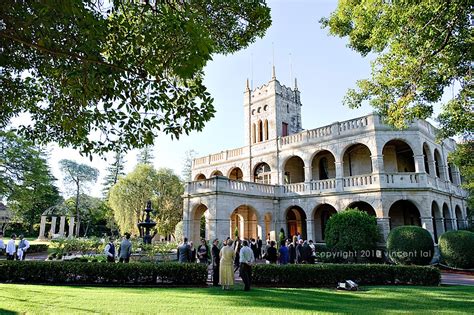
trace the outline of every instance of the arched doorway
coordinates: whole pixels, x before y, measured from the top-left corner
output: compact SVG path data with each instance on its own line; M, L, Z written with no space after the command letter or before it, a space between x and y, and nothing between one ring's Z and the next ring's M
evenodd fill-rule
M201 204L196 207L192 220L191 228L190 241L192 241L196 244L198 244L200 239L204 238L205 239L209 239L210 232L209 219L210 214L207 207L205 205Z
M230 218L231 220L230 232L231 238L235 239L236 233L237 233L240 239L249 239L253 238L257 239L259 227L258 224L258 218L256 210L252 207L247 205L241 205L235 209L232 213Z
M458 229L462 229L466 228L463 218L461 208L457 205L456 204L455 210L455 214L457 222L457 225Z
M286 212L287 232L288 237L296 236L298 232L304 240L307 236L306 215L303 209L297 206L293 206L288 208Z
M328 204L321 204L315 208L314 213L314 225L315 227L314 232L315 242L325 242L325 232L327 223L330 217L336 213L337 213L336 209L332 206Z
M304 182L305 180L304 168L304 164L303 160L299 157L298 156L294 156L292 157L286 161L284 168L284 183L287 184Z
M426 142L423 145L423 153L425 172L428 174L430 174L430 164L432 164L432 157L430 149Z
M440 210L438 204L434 201L433 200L431 207L431 212L433 220L434 239L437 243L439 237L443 232L444 234L444 227L443 218Z
M454 229L453 224L453 218L452 218L450 210L447 204L445 202L443 205L443 209L444 227L445 231L450 231Z
M243 179L243 173L241 169L237 167L234 167L229 173L229 179L240 181L244 180Z
M223 173L221 171L217 170L216 170L212 172L210 177L221 176L223 176Z
M258 183L267 184L271 184L271 170L270 166L266 163L261 163L256 166L254 173L254 182Z
M421 226L421 222L420 213L418 209L411 201L405 200L399 200L393 204L390 208L389 212L390 222L390 227L391 229L395 228L399 226L408 225L412 225Z
M195 181L205 180L206 178L206 176L205 175L201 173L201 174L196 175L195 177Z
M312 180L323 180L331 178L335 178L335 158L332 153L326 150L324 150L319 152L313 157L312 162Z
M372 173L372 168L371 153L369 148L365 145L359 143L349 146L345 151L343 157L343 172L345 177L352 176L367 174Z
M261 234L259 231L259 235L263 241L270 239L271 240L277 240L277 236L272 223L272 214L269 212L264 215L264 230L261 231Z
M385 144L382 153L383 154L384 166L385 171L390 173L405 172L415 172L414 154L410 146L405 142L401 140L391 140Z
M377 216L375 211L374 209L369 203L361 201L357 201L352 203L345 209L349 208L353 209L357 209L361 211L363 211L370 215L375 217Z
M448 178L451 183L454 183L453 178L454 178L453 171L453 165L451 163L447 163L448 171Z

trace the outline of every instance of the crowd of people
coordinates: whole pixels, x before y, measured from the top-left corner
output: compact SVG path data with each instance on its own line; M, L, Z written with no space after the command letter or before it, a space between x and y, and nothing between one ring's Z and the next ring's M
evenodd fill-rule
M16 242L16 235L12 234L10 239L5 246L3 238L3 232L0 232L0 256L2 256L5 252L7 260L25 260L27 253L28 249L30 245L27 239L23 235L19 235L19 243L17 247Z
M182 263L190 263L197 262L208 265L212 264L212 277L214 286L221 285L224 290L229 289L234 283L234 275L238 270L244 284L244 290L250 290L251 280L251 267L258 260L262 260L269 264L314 264L316 256L316 249L312 240L307 241L302 239L298 232L292 239L282 240L277 250L275 241L268 239L264 244L259 237L256 239L247 239L241 240L238 236L234 241L229 237L223 241L221 247L218 239L214 239L210 249L205 239L202 239L200 244L197 249L194 247L193 242L189 242L186 237L178 247L177 254L178 261Z

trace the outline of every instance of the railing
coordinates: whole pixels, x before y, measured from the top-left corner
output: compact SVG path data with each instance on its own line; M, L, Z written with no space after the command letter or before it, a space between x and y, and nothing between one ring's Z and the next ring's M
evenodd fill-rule
M236 149L228 150L227 152L227 156L228 158L232 158L240 156L243 154L243 148L238 148Z
M329 179L323 180L314 181L310 182L310 187L311 191L319 191L331 189L335 189L336 187L336 181L334 177L333 179Z
M331 126L325 126L323 127L322 127L310 130L307 131L307 138L310 139L319 138L331 135L332 134L332 130Z
M420 181L419 174L415 173L393 173L389 174L386 174L386 178L387 184L408 184L408 183L412 184L416 184L420 183Z
M343 178L343 186L346 187L354 187L372 185L374 181L372 175L370 174L366 174L368 175L361 175L346 177Z
M359 128L366 127L368 124L368 117L366 116L364 117L358 118L347 121L346 121L339 123L339 131L342 132L351 130Z
M299 133L291 135L284 137L281 138L281 145L286 145L294 143L298 143L303 141L305 133L303 132L301 133Z
M292 184L287 184L283 186L283 189L284 193L302 193L307 192L307 187L305 183L294 183Z
M207 164L208 158L207 156L203 157L194 159L194 166L202 165Z

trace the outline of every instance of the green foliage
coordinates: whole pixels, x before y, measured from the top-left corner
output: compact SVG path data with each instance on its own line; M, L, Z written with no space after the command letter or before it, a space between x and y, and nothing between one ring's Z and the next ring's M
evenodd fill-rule
M474 268L474 233L467 231L450 231L441 235L438 244L442 259L449 266L457 268L470 269Z
M0 267L2 271L0 274L0 282L65 284L112 284L116 285L120 284L135 285L204 285L207 280L207 266L202 264L159 263L161 264L146 263L114 264L109 263L79 262L51 262L29 261L0 261Z
M279 234L279 241L278 245L279 247L282 241L285 241L286 238L285 237L284 229L282 228L281 227Z
M30 244L30 247L28 249L28 253L38 253L47 252L49 247L49 245L47 244Z
M179 221L175 226L174 237L177 242L181 242L181 241L184 237L184 232L183 221Z
M252 282L258 285L266 285L292 287L321 287L329 286L333 287L339 282L350 279L361 285L377 285L398 284L425 285L439 285L441 278L440 271L434 267L411 266L404 266L365 264L328 264L306 265L269 265L259 264L252 267Z
M434 254L434 243L430 233L426 230L417 226L401 226L391 230L387 239L387 249L389 257L397 264L410 265L426 265L430 263Z
M13 117L23 113L29 114L30 122L17 128L26 138L40 142L56 142L63 146L70 146L87 155L140 147L152 144L160 131L175 137L194 130L201 130L214 114L213 101L203 84L203 68L213 55L233 53L246 47L258 37L262 37L271 23L270 10L263 1L161 1L87 1L47 1L13 2L0 7L0 19L5 28L0 31L0 46L2 53L0 64L0 128L7 126Z
M339 1L337 9L327 18L321 19L322 27L328 28L330 35L349 38L349 47L364 56L373 53L377 55L372 64L372 78L357 81L357 89L349 89L344 102L351 107L359 107L365 100L385 117L387 122L397 127L406 127L408 122L416 118L424 119L432 115L434 104L440 101L445 88L455 83L461 84L456 97L445 106L439 118L444 136L467 133L472 134L473 126L471 69L472 57L472 30L471 23L472 3L466 0L452 1L438 1L424 0L420 1Z
M184 191L184 187L178 177L169 169L159 169L157 172L151 165L143 164L139 164L132 172L121 178L110 190L109 203L114 212L114 216L121 233L127 232L138 233L137 223L143 219L145 206L147 201L151 200L155 210L151 217L157 222L157 228L160 233L164 235L173 234L176 225L182 218L182 195Z
M77 210L78 209L83 223L81 227L82 235L86 237L91 235L100 236L108 232L107 228L111 215L113 216L112 212L106 201L101 199L84 194L80 194L78 200ZM68 213L75 213L76 209L76 197L71 197L65 201L63 206Z
M47 156L45 152L19 137L12 132L8 132L0 131L0 200L6 197L9 209L13 215L13 221L20 223L26 227L30 234L33 230L33 225L39 221L42 213L48 208L61 202L62 198L59 194L58 188L54 185L56 179L52 176L51 171L46 160Z
M376 220L376 218L362 211L351 209L346 210L335 214L330 217L327 223L325 233L325 238L327 246L332 250L335 250L349 252L357 252L363 250L371 250L375 249L377 241L380 239L380 235Z
M123 153L119 151L114 154L114 160L106 170L107 173L104 178L102 194L103 193L103 198L108 199L108 195L111 187L117 183L119 177L125 175L124 168L125 161Z
M237 226L236 226L234 230L234 236L235 238L239 237L239 230Z
M472 213L468 213L469 216L473 216L474 214L471 210L474 210L474 158L473 160L474 152L474 141L471 139L470 141L466 141L459 143L456 150L450 154L448 158L449 162L455 164L459 169L463 180L461 186L469 192L468 199L468 206Z
M153 166L154 154L153 155L154 146L150 145L146 145L140 150L138 156L137 155L137 160L138 164L148 164Z
M52 245L51 258L61 259L65 256L76 254L83 256L88 256L95 255L101 252L104 246L103 242L99 238L95 237L89 238L64 238L56 239L51 241Z

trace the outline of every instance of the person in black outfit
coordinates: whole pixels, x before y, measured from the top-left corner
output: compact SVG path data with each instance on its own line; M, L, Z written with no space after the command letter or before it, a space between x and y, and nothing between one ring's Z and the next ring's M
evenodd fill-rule
M189 261L189 262L194 263L196 262L196 248L194 246L192 240L190 243L190 251L191 255Z
M267 250L265 259L271 264L276 264L278 258L277 254L277 250L275 247L276 244L274 240L270 242L270 246Z
M201 245L197 248L197 252L199 263L206 264L207 266L208 262L208 253L209 249L205 239L202 239L201 241Z
M234 244L235 259L234 260L234 273L239 269L240 265L240 258L241 242L239 237L237 237Z
M261 259L262 257L262 249L263 243L261 239L259 238L261 237L257 237L257 251L258 255L254 257L256 258L254 259Z
M294 238L292 243L290 239L288 241L290 242L288 246L289 256L289 263L291 264L295 264L296 260L296 238Z
M219 256L220 250L218 247L218 239L214 239L211 251L212 258L213 278L212 276L213 282L213 286L219 286L219 278L220 258Z
M250 248L252 251L254 255L254 259L257 259L258 257L258 249L257 244L255 240L255 239L252 238L250 244Z
M303 240L300 240L297 245L296 248L296 263L299 264L303 263L304 252L303 251Z

